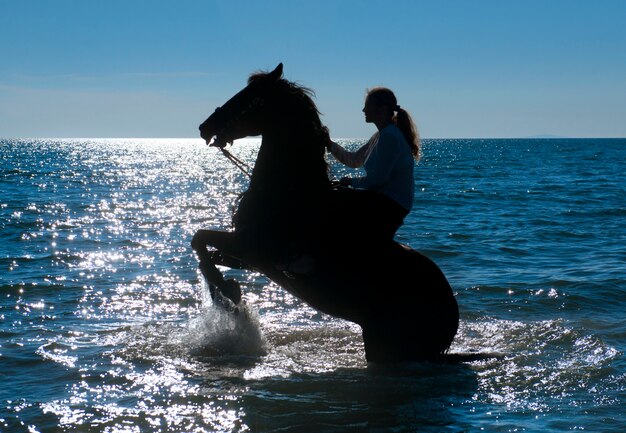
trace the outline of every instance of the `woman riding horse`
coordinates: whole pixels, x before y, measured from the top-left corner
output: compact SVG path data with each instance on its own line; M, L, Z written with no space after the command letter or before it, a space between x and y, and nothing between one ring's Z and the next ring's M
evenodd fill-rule
M222 148L236 139L261 134L262 140L249 185L241 200L234 218L234 231L199 230L193 237L192 246L199 256L201 271L208 283L214 301L231 307L241 301L240 285L234 280L226 280L215 265L257 270L291 293L322 312L355 322L362 327L367 360L380 362L437 359L447 351L456 333L458 325L458 307L450 286L441 270L431 260L417 252L392 240L371 242L363 238L363 231L353 224L358 215L350 214L358 197L352 190L331 188L324 149L329 140L328 131L322 124L309 90L282 78L282 63L272 72L251 75L247 86L214 112L200 127L201 136L212 146ZM289 272L290 257L303 254L312 257L313 267L310 272Z

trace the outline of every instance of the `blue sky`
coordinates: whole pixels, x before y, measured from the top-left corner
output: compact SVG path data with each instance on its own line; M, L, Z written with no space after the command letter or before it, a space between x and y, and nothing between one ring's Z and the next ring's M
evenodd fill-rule
M323 119L334 137L368 137L374 128L364 123L361 110L366 89L380 84L395 90L400 104L412 113L423 138L523 137L547 134L572 137L626 137L626 0L564 1L444 1L268 0L264 1L212 0L140 1L0 0L0 137L196 137L198 123L243 86L250 72L272 68L283 61L287 78L315 89Z

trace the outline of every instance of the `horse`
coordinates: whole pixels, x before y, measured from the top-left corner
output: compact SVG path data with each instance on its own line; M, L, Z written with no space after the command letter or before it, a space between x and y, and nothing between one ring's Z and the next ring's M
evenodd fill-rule
M379 240L357 225L358 215L354 215L355 201L359 197L356 190L336 187L329 177L325 154L329 136L328 130L322 123L310 89L283 78L283 63L270 72L259 72L251 75L246 86L220 107L199 126L200 135L208 145L226 152L226 145L247 136L262 136L261 143L247 189L240 200L233 218L233 230L198 230L190 243L198 256L201 273L208 284L213 301L236 312L241 302L240 284L235 279L226 279L216 266L259 271L281 287L321 312L356 323L361 326L366 361L380 363L443 359L457 332L459 320L458 306L451 287L441 269L428 257L392 239Z

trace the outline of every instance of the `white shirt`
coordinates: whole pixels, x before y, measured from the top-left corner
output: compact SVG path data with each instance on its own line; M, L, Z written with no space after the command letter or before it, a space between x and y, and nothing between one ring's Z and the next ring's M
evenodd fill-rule
M372 136L368 142L355 152L349 152L333 142L330 151L339 161L352 168L365 167L366 176L353 178L352 187L380 191L408 210L412 208L414 196L414 179L413 174L415 163L410 147L400 129L394 124L390 124Z

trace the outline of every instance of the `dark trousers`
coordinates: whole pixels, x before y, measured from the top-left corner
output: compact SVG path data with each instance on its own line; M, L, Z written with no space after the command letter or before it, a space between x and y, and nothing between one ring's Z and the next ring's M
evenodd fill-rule
M385 241L392 240L397 230L403 223L405 218L409 211L384 194L373 190L355 189L335 190L334 206L336 211L330 219L338 223L338 235L348 237L351 241L359 243L364 241L368 242Z

